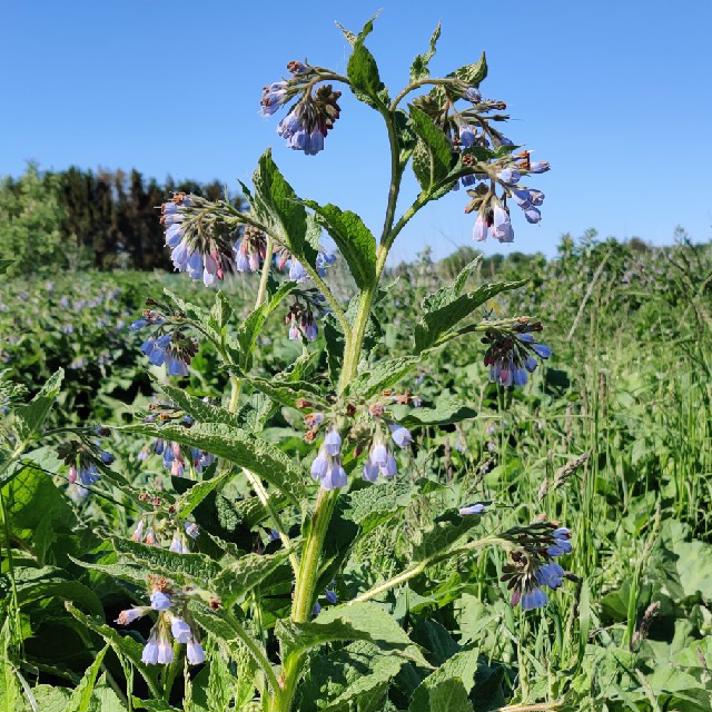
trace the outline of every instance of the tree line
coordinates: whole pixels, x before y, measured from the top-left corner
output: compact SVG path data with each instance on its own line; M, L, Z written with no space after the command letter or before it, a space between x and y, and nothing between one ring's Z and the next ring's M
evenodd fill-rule
M164 182L145 178L136 168L129 171L99 169L95 171L74 167L61 171L42 171L34 164L29 164L25 173L18 177L5 177L0 183L0 258L13 261L11 272L18 273L45 268L66 268L93 267L99 269L131 268L141 270L172 269L168 251L164 248L163 232L157 208L175 191L194 192L213 200L222 197L226 188L218 181L203 183L191 180L176 181L169 177Z

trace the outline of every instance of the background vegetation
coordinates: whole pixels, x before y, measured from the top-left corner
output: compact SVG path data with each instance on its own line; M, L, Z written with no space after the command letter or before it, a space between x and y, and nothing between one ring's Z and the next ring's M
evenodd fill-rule
M457 703L413 694L426 672L408 663L375 700L358 702L358 710L492 710L508 705L544 703L539 709L709 712L712 699L712 247L680 240L675 247L653 249L639 242L597 241L592 233L579 241L563 238L557 259L520 255L483 261L478 277L527 278L527 286L487 306L491 312L531 314L541 318L554 355L523 390L506 390L487 383L482 346L473 338L452 343L405 385L427 403L441 391L469 402L478 416L448 429L419 429L413 453L395 481L346 494L335 537L347 537L356 525L370 534L349 556L344 574L333 583L340 600L401 569L418 543L418 532L442 510L472 499L495 503L481 524L483 532L530 521L542 512L565 521L574 534L574 552L568 566L580 580L557 594L543 611L526 614L511 608L499 579L503 557L491 551L474 560L445 562L401 589L388 604L431 662L460 664L468 698ZM83 173L41 174L32 166L20 180L6 182L0 194L0 249L23 264L46 264L0 285L0 359L6 368L2 398L11 398L7 383L21 384L31 393L60 366L67 372L50 425L127 422L130 406L145 407L153 394L152 373L128 324L139 316L145 297L168 286L196 303L212 304L211 292L163 273L82 271L62 275L56 266L72 264L160 266L165 258L149 215L169 186L143 185L140 175ZM135 589L100 571L79 566L79 559L109 566L115 555L100 531L131 532L137 505L104 481L87 497L69 497L65 471L48 443L28 456L24 470L1 490L3 504L0 654L1 710L141 710L144 681L134 678L121 647L100 653L118 611L138 599ZM405 349L412 329L411 308L438 284L439 274L454 275L472 255L464 249L435 265L427 257L392 270L391 296L378 315L390 357ZM250 551L275 547L245 493L227 488L202 504L195 516L206 534L199 547L209 553L211 535ZM186 693L188 709L204 712L246 708L239 672L213 658L169 691L164 710ZM343 676L343 649L334 646L314 655L299 710L318 710L325 691L332 697L371 672L355 669ZM119 470L134 483L179 491L186 485L166 473L158 459L138 460L144 442L123 438L110 443ZM275 317L262 341L260 366L268 377L290 362L300 347L287 340L285 326ZM193 394L221 398L226 380L208 347L200 347L187 382ZM297 456L303 449L300 413L284 407L272 417L266 435ZM266 584L254 592L263 613L257 633L269 644L275 611L288 603L288 594ZM224 288L234 309L249 312L251 276L239 276Z

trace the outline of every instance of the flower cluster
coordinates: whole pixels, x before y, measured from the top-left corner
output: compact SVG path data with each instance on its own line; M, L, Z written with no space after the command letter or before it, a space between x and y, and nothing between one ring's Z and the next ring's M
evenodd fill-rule
M264 261L266 254L266 235L260 230L252 226L248 225L243 228L241 236L236 242L233 250L236 269L239 272L255 272L260 269Z
M291 149L303 151L307 155L314 155L323 150L325 137L341 114L338 100L342 93L334 90L330 84L318 84L324 76L324 71L294 60L287 65L292 75L290 79L272 83L263 88L261 100L261 113L265 116L271 116L294 97L299 96L286 115L279 123L277 131Z
M312 477L319 482L322 489L331 490L343 487L347 484L347 475L342 465L340 456L342 441L341 435L334 425L327 432L316 457L312 463L311 470Z
M571 536L569 529L547 522L537 522L527 527L516 528L503 535L518 546L510 554L510 562L503 567L502 581L507 583L508 588L512 591L511 602L513 606L520 605L524 611L542 607L547 604L548 598L544 588L555 590L561 586L564 580L570 576L555 559L572 551Z
M490 380L503 386L521 386L526 384L528 380L528 374L534 371L537 366L536 356L542 359L548 359L551 354L550 346L536 342L530 332L541 330L541 323L527 321L515 325L510 332L492 328L487 330L482 342L488 344L488 348L485 354L484 363L490 370Z
M168 329L166 317L156 311L147 308L143 317L133 322L128 329L132 331L138 331L148 327L158 327L151 336L145 339L139 348L147 357L150 363L155 366L165 365L167 374L174 376L188 376L188 365L197 351L197 344L179 328Z
M100 478L100 468L112 465L115 459L113 454L103 449L100 443L90 438L88 439L79 434L80 440L61 443L57 447L57 454L67 467L67 480L72 491L78 500L84 497L89 492L86 488L95 484ZM101 426L93 430L94 435L101 436L108 434L107 430Z
M368 451L368 455L364 463L362 474L363 478L371 483L376 482L379 474L390 480L397 474L397 462L383 435L380 422L376 424L376 429ZM396 423L387 423L391 438L399 448L407 448L412 442L412 436L409 430L403 426Z
M215 220L215 216L209 211L204 209L209 203L198 196L176 193L171 200L161 205L161 222L165 227L165 243L171 250L171 259L176 270L187 273L194 280L202 279L206 286L212 286L224 278L226 273L232 270L234 264L233 251L234 238L231 229L221 222Z
M146 460L152 452L161 456L164 467L169 471L172 476L179 477L185 477L186 465L192 467L194 472L200 473L215 461L214 456L197 448L192 447L185 453L180 444L174 441L166 441L160 438L150 446L144 447L139 454L139 459Z
M190 665L197 665L204 662L205 654L195 632L195 626L191 624L187 608L187 602L181 592L173 592L163 577L151 577L150 605L134 607L121 611L115 622L120 625L128 625L155 610L158 614L156 622L152 628L142 652L142 663L147 664L171 664L174 659L173 643L186 644L186 659Z
M176 553L189 553L190 549L189 542L196 539L199 534L199 527L193 522L184 522L182 527L171 519L165 520L156 513L155 514L142 516L138 521L131 535L132 540L139 543L144 543L151 546L159 546L165 535L170 535L170 541L169 550Z
M513 242L514 236L508 203L511 199L522 209L525 219L532 224L541 221L540 207L544 199L543 192L523 186L520 181L527 176L547 172L550 167L547 161L532 161L528 150L513 154L516 147L512 141L501 133L493 124L509 119L506 114L499 113L507 108L504 101L483 99L478 87L466 85L453 78L448 86L436 87L427 95L417 100L416 104L444 129L459 157L457 173L470 198L465 209L467 213L478 211L472 237L477 241L485 240L489 236L501 242ZM465 100L466 106L462 109L455 108L457 100ZM454 189L459 189L459 182L454 182Z
M318 309L312 300L306 299L302 303L297 297L290 307L285 317L285 324L289 326L288 334L290 340L299 340L303 338L309 341L314 341L318 335L317 317L319 313Z

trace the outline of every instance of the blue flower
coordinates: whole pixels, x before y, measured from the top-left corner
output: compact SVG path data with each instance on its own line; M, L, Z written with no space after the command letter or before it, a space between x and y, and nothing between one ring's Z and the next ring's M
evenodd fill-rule
M192 638L187 645L186 655L189 665L195 665L202 664L205 660L205 652L199 642Z
M480 515L485 513L487 508L486 504L480 502L460 507L459 512L460 516Z
M336 604L338 601L338 596L334 590L327 589L325 592L325 597L328 603L332 605Z
M398 447L403 448L409 446L412 442L412 436L409 430L403 426L395 423L390 423L389 428L391 432L391 436Z
M279 81L266 86L262 89L262 95L260 103L260 111L263 116L268 116L272 115L289 100L288 85L287 81Z
M508 243L513 241L514 235L509 212L498 203L495 203L493 210L493 220L492 235L502 243Z
M487 238L489 231L486 218L484 217L482 213L478 213L478 216L475 222L473 230L473 239L476 241L483 241Z
M545 592L538 587L536 587L524 593L521 597L521 607L524 611L544 607L548 601L548 598Z
M326 434L324 440L324 446L326 453L332 456L338 455L340 451L342 442L341 436L336 428L332 427Z
M151 607L155 610L160 611L167 610L171 606L172 602L169 596L159 590L154 590L150 596Z
M188 643L192 638L192 631L188 623L187 623L181 618L177 616L173 616L171 622L171 632L175 640L180 643Z
M290 259L289 275L289 279L293 281L300 282L304 281L308 276L306 271L301 262L294 257Z
M158 664L158 643L156 634L152 633L143 649L141 659L144 664Z
M534 161L529 164L529 172L538 174L546 172L550 170L550 163L547 161Z
M476 133L473 126L467 124L459 125L459 142L462 147L467 148L471 147L475 144L476 138Z
M515 169L511 167L507 167L498 172L497 176L500 181L509 185L513 185L517 183L521 178L521 174Z
M573 548L570 539L570 531L564 527L559 527L552 534L554 542L547 550L548 556L556 557L570 553Z
M547 586L553 590L554 590L561 586L565 575L564 569L558 564L554 562L550 562L542 565L536 570L535 575L538 584Z

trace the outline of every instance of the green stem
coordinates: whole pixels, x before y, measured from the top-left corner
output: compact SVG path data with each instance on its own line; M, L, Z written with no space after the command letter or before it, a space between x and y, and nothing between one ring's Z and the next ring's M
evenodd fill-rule
M266 241L265 256L260 278L260 280L255 304L255 308L257 308L264 302L266 297L268 280L271 266L272 257L274 249L274 241L272 237L268 235Z

